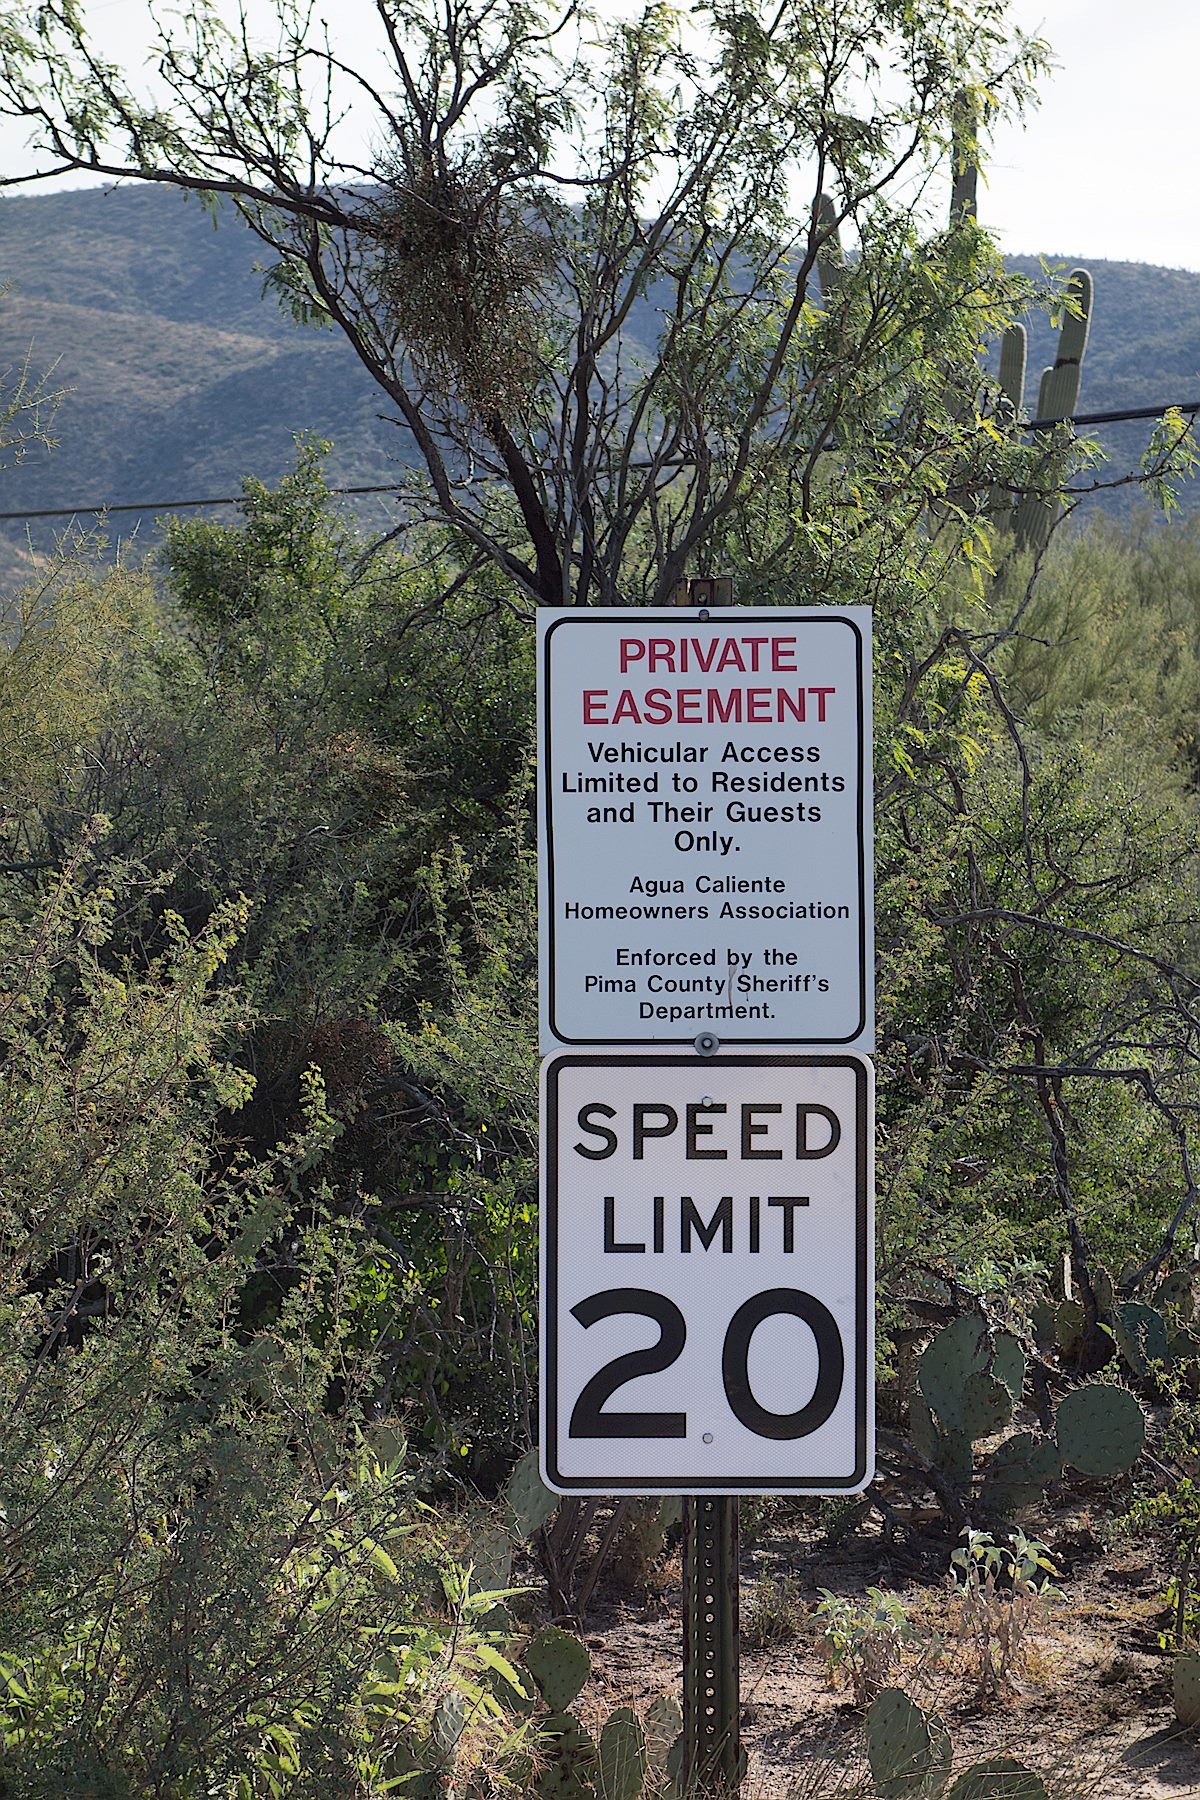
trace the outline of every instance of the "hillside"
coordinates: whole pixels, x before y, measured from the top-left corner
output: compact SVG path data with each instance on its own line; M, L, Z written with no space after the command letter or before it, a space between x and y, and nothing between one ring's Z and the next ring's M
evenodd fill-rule
M157 190L91 190L5 198L0 215L0 264L11 287L0 312L0 366L16 366L31 347L36 368L54 367L54 381L70 390L58 418L59 447L4 473L0 511L229 495L247 473L271 481L287 466L300 431L331 439L330 479L338 485L389 481L409 457L402 431L380 418L379 396L339 337L295 328L262 293L262 247L235 215L227 212L217 231L200 205ZM1094 263L1096 313L1084 374L1082 404L1087 412L1200 398L1200 275L1122 263ZM1102 432L1116 474L1138 463L1148 429L1139 423ZM13 575L25 531L16 523L0 525L0 571ZM1053 349L1049 325L1038 321L1031 346L1029 388ZM113 530L145 538L154 531L152 510L114 516ZM46 546L57 525L30 525L34 545ZM1128 491L1119 491L1103 503L1127 505ZM373 504L374 517L385 516L386 503ZM1015 265L1036 274L1035 260Z

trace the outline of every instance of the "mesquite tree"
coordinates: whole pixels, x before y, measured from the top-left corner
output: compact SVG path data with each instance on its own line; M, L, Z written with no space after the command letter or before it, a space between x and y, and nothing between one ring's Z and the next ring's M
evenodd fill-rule
M338 326L378 385L424 478L420 504L539 605L660 601L701 562L749 562L759 585L823 558L822 531L839 508L865 543L886 513L938 524L970 518L997 475L997 442L976 427L979 341L1008 320L1017 291L969 220L947 230L950 148L968 96L986 94L993 112L1022 105L1042 47L1005 29L1005 0L793 0L735 8L708 0L684 16L656 3L628 22L603 23L570 1L558 12L533 0L374 0L379 55L348 64L294 0L279 0L269 47L256 47L250 21L230 32L207 0L152 28L147 75L113 67L74 0L48 0L0 23L0 111L28 120L40 175L81 170L169 185L236 206L273 252L267 282L299 318Z

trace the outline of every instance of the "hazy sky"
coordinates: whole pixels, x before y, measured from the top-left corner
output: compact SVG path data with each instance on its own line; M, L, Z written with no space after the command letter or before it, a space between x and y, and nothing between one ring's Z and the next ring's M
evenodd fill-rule
M1014 21L1048 38L1060 66L1041 86L1042 105L1029 115L1024 130L1007 129L995 144L980 197L980 221L998 233L1002 248L1013 253L1047 253L1066 260L1085 258L1142 261L1200 271L1200 158L1192 82L1200 54L1200 4L1191 0L1012 0ZM114 60L138 59L140 0L83 0L85 12ZM357 34L355 16L368 10L363 0L326 7L318 1L317 14L328 13L338 24L339 46L352 55ZM9 127L0 130L0 153L11 172L18 163L21 135ZM629 0L601 0L602 4L627 10Z
M1191 83L1200 54L1200 5L1191 0L1016 0L1010 9L1017 24L1050 40L1059 68L1041 84L1041 107L1028 116L1024 131L1008 131L995 143L979 216L1010 252L1053 252L1067 259L1082 257L1145 262L1200 271L1200 137Z

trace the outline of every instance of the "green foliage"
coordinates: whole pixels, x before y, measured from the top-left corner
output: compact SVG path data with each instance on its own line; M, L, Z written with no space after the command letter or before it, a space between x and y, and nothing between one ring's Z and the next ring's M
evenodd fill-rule
M803 1590L800 1581L794 1577L766 1574L755 1582L749 1603L743 1608L740 1618L741 1640L750 1647L757 1648L792 1640L803 1630L806 1618L803 1608Z
M864 1600L854 1601L824 1588L813 1618L819 1629L818 1645L832 1676L845 1675L849 1681L855 1705L866 1706L876 1698L892 1674L904 1648L919 1637L899 1597L868 1586Z
M965 1527L960 1545L950 1556L954 1575L953 1599L955 1611L954 1629L972 1659L978 1692L982 1698L996 1698L1012 1692L1028 1658L1031 1628L1061 1594L1053 1579L1059 1572L1051 1560L1046 1545L1016 1530L1002 1546L987 1532Z
M4 1105L0 1147L6 1174L0 1210L0 1383L9 1397L0 1429L0 1728L12 1793L81 1792L91 1780L120 1793L228 1791L317 1793L387 1760L447 1686L460 1691L492 1651L479 1598L435 1596L441 1552L405 1461L371 1451L367 1416L379 1369L343 1304L362 1246L317 1187L304 1225L293 1223L290 1255L302 1271L267 1330L242 1323L243 1297L255 1274L278 1257L294 1185L317 1169L339 1136L317 1070L308 1073L300 1128L266 1157L219 1147L222 1121L248 1104L254 1080L228 1053L248 1022L245 999L220 981L245 921L245 905L220 907L196 936L166 913L167 946L142 969L112 961L116 923L146 877L106 857L98 828L33 903L9 881L0 945Z

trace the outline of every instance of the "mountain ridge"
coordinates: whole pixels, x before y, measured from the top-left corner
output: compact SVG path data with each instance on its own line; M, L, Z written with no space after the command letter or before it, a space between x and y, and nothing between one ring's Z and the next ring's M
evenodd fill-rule
M56 426L59 449L33 452L0 481L0 512L195 499L237 493L245 475L273 483L290 466L299 434L332 441L327 475L333 486L392 482L413 462L400 429L380 417L381 397L341 337L295 326L263 292L263 263L270 253L232 209L222 211L218 230L195 200L159 190L84 188L43 195L6 195L0 208L0 266L10 285L0 309L0 366L19 367L31 345L34 369L54 367L52 384L68 387ZM1080 259L1096 279L1096 300L1079 404L1084 413L1200 400L1200 274L1148 265ZM1112 459L1112 475L1137 466L1151 428L1138 424L1107 427L1096 433ZM1047 319L1031 320L1027 402L1035 397L1040 368L1054 356L1055 334ZM23 562L21 521L0 522L0 572ZM1059 257L1009 257L1009 267L1039 279L1048 266L1065 273L1077 264ZM111 519L113 535L153 532L153 512ZM34 543L45 548L55 528L44 521L30 527ZM1111 510L1129 504L1125 489L1105 501ZM388 516L386 502L370 508L372 521ZM1198 504L1194 487L1184 504Z

